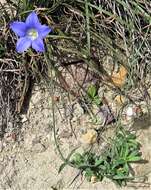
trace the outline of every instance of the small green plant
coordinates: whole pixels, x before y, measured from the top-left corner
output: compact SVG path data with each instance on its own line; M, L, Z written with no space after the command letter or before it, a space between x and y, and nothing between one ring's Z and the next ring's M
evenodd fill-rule
M88 88L87 93L88 97L92 104L96 104L98 107L101 103L100 97L97 95L97 90L95 86L96 85L90 85Z
M111 144L104 153L103 155L97 155L94 153L90 152L86 152L82 154L78 153L75 153L71 162L76 168L80 169L89 182L93 178L91 177L95 177L97 181L102 181L104 177L106 177L112 180L118 184L119 186L126 185L127 180L132 180L136 177L131 173L130 163L140 161L141 159L139 144L136 140L136 135L122 129L122 130L118 131L115 138L113 139Z

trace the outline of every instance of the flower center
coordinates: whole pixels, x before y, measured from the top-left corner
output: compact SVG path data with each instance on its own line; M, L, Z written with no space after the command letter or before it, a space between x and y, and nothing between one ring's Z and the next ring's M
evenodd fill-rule
M27 37L28 37L33 40L35 40L38 36L38 32L34 29L29 29L27 32Z

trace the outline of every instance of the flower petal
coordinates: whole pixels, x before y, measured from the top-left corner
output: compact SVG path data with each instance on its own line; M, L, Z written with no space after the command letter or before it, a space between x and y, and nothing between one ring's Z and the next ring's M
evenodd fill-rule
M26 19L25 24L26 22L27 26L32 28L33 27L39 26L40 24L40 22L39 22L37 14L35 12L31 12L33 13L30 13Z
M26 37L24 37L20 38L17 42L16 49L18 53L21 53L27 50L31 45L31 39L30 39Z
M49 27L45 25L41 25L37 27L38 33L41 38L45 38L48 34L49 33L53 30Z
M42 39L40 38L35 39L37 40L32 41L32 48L36 50L38 52L44 52L45 50L44 44Z
M12 23L11 22L10 27L13 31L14 32L20 37L21 37L25 36L27 28L25 23L23 22L19 22L17 21Z

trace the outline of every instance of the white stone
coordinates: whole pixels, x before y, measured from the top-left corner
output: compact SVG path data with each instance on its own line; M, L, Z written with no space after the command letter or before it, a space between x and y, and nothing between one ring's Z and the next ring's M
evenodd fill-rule
M132 106L128 107L126 111L126 115L129 117L132 117L134 114L133 108L131 107Z

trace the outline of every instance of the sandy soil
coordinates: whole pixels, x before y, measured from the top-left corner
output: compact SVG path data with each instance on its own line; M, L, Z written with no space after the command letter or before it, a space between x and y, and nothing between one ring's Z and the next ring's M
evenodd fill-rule
M5 3L7 1L3 0L0 0L1 3Z
M62 163L55 148L54 140L52 130L52 112L49 100L50 100L48 92L42 91L38 88L33 93L29 107L28 113L22 116L23 125L21 129L21 133L20 137L17 141L14 134L6 134L4 139L0 143L0 190L30 190L71 189L100 190L118 190L119 188L113 183L105 179L102 183L94 183L96 184L89 183L81 176L77 177L71 186L69 185L78 173L78 171L70 167L66 167L59 175L58 170L61 163ZM140 140L142 147L141 147L143 158L149 162L145 164L134 165L135 170L137 175L143 175L151 170L151 127L150 119L144 116L144 120L137 120L133 126L138 129L138 139ZM58 105L62 114L62 118L58 112L56 112L57 133L63 153L68 154L75 146L79 144L79 139L71 135L71 127L65 119L64 115L66 111L65 112L64 106ZM151 189L150 184L151 180L151 176L149 173L148 180L144 183L127 184L129 185L123 189L127 190L132 189L147 190ZM77 118L83 117L82 109L76 105L75 114L76 118L72 118L76 126L80 129L82 126L76 122ZM66 118L70 117L69 114L66 113ZM138 182L141 179L137 179Z

